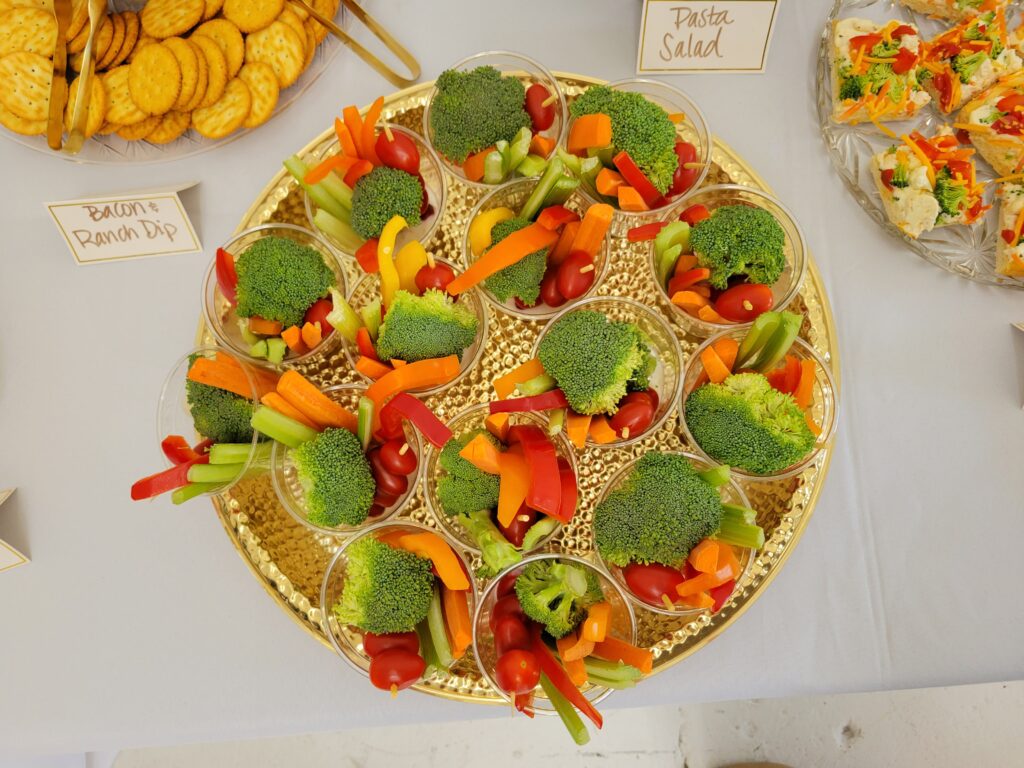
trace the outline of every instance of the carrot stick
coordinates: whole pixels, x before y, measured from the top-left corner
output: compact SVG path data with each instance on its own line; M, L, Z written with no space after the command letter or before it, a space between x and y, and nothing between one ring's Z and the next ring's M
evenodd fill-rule
M586 444L586 439L590 428L592 417L591 415L579 414L569 408L566 413L566 422L565 426L567 435L573 445L578 449L584 449Z
M540 134L534 134L530 146L530 152L544 158L548 157L554 149L555 145L555 141Z
M341 119L336 117L334 124L335 130L342 153L347 156L355 158L359 157L355 142L349 129Z
M609 115L601 113L595 113L579 117L574 121L570 130L567 144L567 148L570 153L579 154L590 148L601 148L610 145L612 141L612 124Z
M320 427L310 420L300 411L289 403L277 392L273 391L265 394L261 397L261 402L265 405L282 414L311 428L319 431Z
M706 303L697 309L697 317L707 322L722 323L726 323L725 319L712 308L709 303ZM703 300L706 302L709 300L705 299Z
M344 108L343 113L344 123L350 134L359 157L364 157L363 151L361 146L362 132L362 120L356 107L352 105Z
M364 355L360 355L357 360L355 366L356 370L365 376L375 381L394 370L391 366Z
M720 547L719 543L711 539L702 539L691 551L687 559L690 564L698 571L702 573L711 573L717 571L720 557Z
M361 159L354 163L345 174L344 179L344 183L350 187L354 188L359 179L373 170L374 166L369 160Z
M281 337L285 342L289 349L298 354L301 354L309 350L302 341L301 336L301 329L296 324L281 332Z
M549 251L548 258L549 265L559 265L569 256L572 250L572 246L580 226L580 221L573 221L566 224L562 230L558 240L553 248Z
M721 383L730 375L730 371L724 364L712 347L707 347L700 353L700 359L709 378L712 383Z
M252 386L242 369L218 363L214 360L206 358L199 358L191 366L187 376L189 380L215 387L231 392L245 398L252 398L254 394Z
M369 109L365 120L362 127L361 146L364 158L369 161L375 166L382 164L375 151L376 135L376 124L380 117L384 101L383 96L379 96L373 103Z
M523 456L513 452L500 453L499 460L500 478L497 517L499 524L506 527L511 524L520 507L526 499L531 485L531 475L529 466Z
M453 590L442 586L442 596L444 616L447 627L453 657L457 659L462 658L472 641L472 626L470 620L466 590Z
M582 251L593 257L597 254L611 223L614 210L609 204L599 203L589 207L581 220L579 228L572 243L571 251Z
M672 303L685 309L691 308L698 309L708 306L710 302L703 296L692 291L685 290L674 293L671 298Z
M277 382L279 378L279 374L274 371L259 367L249 367L248 371L255 382L256 388L260 398L266 393L275 391ZM215 359L218 364L227 365L242 371L241 364L235 357L219 350L215 354Z
M725 367L731 372L734 368L739 345L736 340L729 337L724 337L712 343L712 347Z
M608 634L604 640L595 644L593 655L611 661L620 661L638 668L645 674L650 674L653 669L653 654L649 650L640 648Z
M802 409L806 409L811 405L816 372L816 363L812 360L802 360L800 363L801 369L800 377L794 395L797 405Z
M473 287L495 273L518 262L526 256L539 250L549 248L558 238L558 233L551 231L539 224L534 223L509 235L479 258L447 285L447 290L452 296L457 295Z
M506 399L513 394L518 384L531 380L545 372L539 358L533 358L521 364L509 372L493 380L493 388L500 399Z
M357 420L355 415L323 394L315 385L293 369L284 373L278 383L278 393L290 404L301 412L310 420L322 427L339 427L355 432L357 427Z
M469 181L479 181L483 178L484 172L484 167L486 156L496 149L493 145L476 153L469 155L463 164L463 171Z
M593 653L595 645L594 641L583 638L581 633L570 635L575 641L573 645L566 649L564 657L568 662L581 661Z
M458 558L449 545L439 536L431 531L403 535L397 542L399 547L428 559L432 562L442 583L447 589L468 591L470 584Z
M600 194L608 196L617 196L618 189L622 186L624 182L622 176L618 173L608 168L602 168L598 174L595 182L597 190Z
M269 320L256 316L251 316L248 320L249 330L254 333L262 335L273 336L279 335L282 330L282 325L279 321Z
M311 349L317 346L322 341L322 333L319 321L315 323L306 322L302 327L301 332L301 336L303 343Z
M316 184L323 180L331 172L337 170L344 176L347 172L360 159L343 154L339 154L325 159L307 172L304 178L304 182L309 185Z
M492 474L500 474L500 458L501 452L482 434L478 434L463 447L459 454L463 458L485 473Z
M617 434L610 426L606 416L600 414L592 416L589 428L589 435L597 444L605 444L613 442L618 438Z
M555 640L557 649L562 662L573 684L578 687L583 686L587 681L588 677L585 665L581 657L570 661L566 658L566 654L576 645L578 641L575 633L571 633Z

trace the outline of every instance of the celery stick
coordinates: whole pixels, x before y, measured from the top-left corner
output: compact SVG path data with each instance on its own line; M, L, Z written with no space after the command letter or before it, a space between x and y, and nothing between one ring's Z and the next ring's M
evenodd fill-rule
M454 661L446 632L439 588L435 585L427 617L427 626L437 660L442 669L448 669Z
M779 325L758 352L755 359L749 361L747 366L755 370L764 373L769 371L781 362L793 344L799 333L803 320L802 315L786 312L781 312Z
M556 156L570 172L576 175L580 174L581 160L579 157L568 152L560 146L556 148Z
M723 517L719 530L714 534L714 538L721 542L745 548L760 549L765 543L764 531L758 526L745 523L730 517Z
M272 363L276 364L280 364L283 360L287 351L287 346L283 339L279 337L271 337L266 339L267 347L267 360Z
M250 443L218 443L211 446L209 453L209 464L238 464L246 462L252 452L252 461L265 463L269 462L271 450L271 443L267 442L258 443L254 449Z
M636 680L622 680L611 678L606 678L600 675L592 675L588 673L588 680L592 685L619 690L632 688L636 686Z
M525 552L529 551L537 547L541 540L557 528L559 524L558 520L549 516L544 516L530 527L524 535L521 549Z
M334 198L322 187L318 185L310 185L305 182L305 176L308 171L308 166L295 155L284 161L284 165L317 206L331 215L341 220L347 218L348 214L344 206Z
M536 184L533 191L519 212L519 217L532 221L540 209L544 200L558 179L563 176L564 166L563 162L556 156L548 165L545 171Z
M324 179L319 182L319 185L348 211L351 211L353 191L335 171L330 171Z
M260 406L255 409L250 425L259 432L292 448L296 448L303 443L316 437L318 433L314 430L301 423L265 406Z
M542 206L561 205L568 199L580 184L579 180L570 176L564 175L557 179L551 189L545 197Z
M666 286L682 252L682 245L676 244L659 253L656 250L656 267L660 285Z
M747 361L761 350L781 323L781 315L777 312L765 312L755 319L739 346L736 362L734 368L738 370L746 366Z
M503 156L497 149L492 151L485 157L483 181L488 184L498 184L504 179Z
M560 408L549 412L549 420L547 432L550 436L554 436L560 434L564 428L566 417L566 409Z
M571 703L561 693L546 675L541 672L540 679L540 685L568 731L577 745L584 745L589 742L590 737L586 727Z
M247 344L252 345L258 343L261 339L250 331L248 325L249 321L248 318L237 317L236 320L242 338Z
M689 250L690 228L686 222L680 221L673 221L664 226L655 237L654 242L655 254L661 254L667 249L676 245L680 245L685 249Z
M756 513L753 509L734 504L724 503L722 505L723 519L729 518L737 522L741 522L745 524L756 524Z
M337 289L332 287L330 290L333 309L326 318L327 322L350 343L355 343L358 329L364 325L348 302Z
M434 670L445 671L447 667L442 668L432 639L427 620L423 620L416 626L415 630L419 639L420 653L426 664L424 672L424 677L428 676Z
M381 300L376 298L361 309L359 313L364 325L367 329L372 340L376 341L381 323Z
M195 464L188 469L188 479L190 483L227 483L232 481L240 475L244 467L240 462L230 464Z
M314 216L314 225L321 231L335 239L344 251L354 253L364 242L358 235L352 227L340 218L321 207Z
M364 452L368 449L372 434L372 427L375 403L371 398L363 396L358 399L357 420L357 433L363 448Z
M597 157L604 167L614 168L613 155L614 157L614 147L611 145L599 148L591 147L586 150L589 157Z
M518 171L520 165L528 154L533 135L530 129L524 126L519 131L509 146L509 155L508 162L509 170L513 170Z
M698 473L701 478L708 484L716 488L724 485L728 483L730 478L730 469L728 466L720 465Z
M517 383L516 388L521 395L526 397L538 395L554 389L557 385L554 379L546 373L542 373L524 382Z
M265 359L268 354L268 346L265 339L261 339L252 345L249 350L249 353L252 357Z
M639 680L643 675L640 669L624 662L599 659L593 656L584 658L584 664L589 677L600 677L607 680L626 682Z
M515 171L524 177L539 177L543 172L547 164L547 160L535 154L528 154L516 167Z
M222 483L190 483L174 490L171 495L172 504L179 505L198 496L211 491L224 484Z

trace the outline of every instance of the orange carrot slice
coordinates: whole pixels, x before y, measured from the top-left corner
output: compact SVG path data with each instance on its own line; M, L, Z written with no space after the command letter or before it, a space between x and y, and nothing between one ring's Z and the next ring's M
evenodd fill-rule
M576 448L581 450L585 448L586 444L586 439L590 429L592 419L592 415L579 414L569 408L566 413L566 422L565 426L567 435L571 442Z
M720 547L719 543L711 539L702 539L691 551L687 559L690 564L698 571L702 573L711 573L717 571L720 557Z
M579 228L572 243L571 251L583 251L592 257L596 256L609 229L615 210L608 204L600 203L589 206L580 223Z
M442 586L442 602L445 621L453 657L457 659L462 658L472 641L472 626L469 613L467 595L466 590L455 590Z
M320 427L315 423L310 420L300 411L289 403L277 392L273 391L265 394L261 397L261 403L286 416L305 425L310 428L319 431Z
M700 353L700 359L708 376L709 380L713 383L720 383L726 379L730 374L730 370L724 364L712 347L707 347Z
M467 179L471 181L479 181L483 178L484 172L484 163L485 159L490 152L496 150L493 145L482 150L467 157L463 164L463 171Z
M293 370L289 370L282 375L278 383L278 393L290 404L301 412L311 421L322 427L334 427L343 428L355 432L357 427L357 420L355 415L323 394L315 385L300 374Z
M357 359L355 366L356 370L365 376L375 381L381 378L394 370L391 366L364 355L360 355Z
M248 320L249 330L253 333L270 336L275 336L280 334L282 330L282 325L279 321L269 320L256 316L251 316Z
M620 661L638 668L645 674L650 674L653 669L653 654L649 650L640 648L608 634L604 641L595 644L593 655L609 661Z

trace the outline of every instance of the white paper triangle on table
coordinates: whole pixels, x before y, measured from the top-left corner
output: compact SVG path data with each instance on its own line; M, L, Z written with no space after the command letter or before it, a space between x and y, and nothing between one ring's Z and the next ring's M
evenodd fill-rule
M30 562L28 558L12 546L0 539L0 573ZM13 494L15 489L8 489L0 490L0 507Z

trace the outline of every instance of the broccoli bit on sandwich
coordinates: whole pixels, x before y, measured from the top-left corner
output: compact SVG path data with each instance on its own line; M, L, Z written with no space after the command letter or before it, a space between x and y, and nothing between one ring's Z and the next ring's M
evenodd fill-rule
M380 327L376 347L377 355L383 360L397 359L410 362L453 355L460 356L475 340L478 322L476 316L464 306L437 289L428 289L421 297L404 290L397 290Z
M451 161L461 164L471 154L492 146L501 139L511 143L521 128L528 128L533 124L525 108L525 88L517 77L504 77L495 67L481 66L467 72L448 70L441 73L436 82L436 91L430 109L430 126L433 132L433 146Z
M842 79L839 89L839 98L843 100L850 99L857 100L863 97L866 88L868 84L867 78L863 75L850 75Z
M657 563L672 566L681 564L695 545L718 530L723 515L719 492L700 476L685 457L677 454L652 452L643 456L621 486L609 494L596 508L594 514L594 535L597 546L606 561L619 566L625 566L632 562Z
M220 388L186 379L186 398L196 431L205 438L217 443L245 443L252 440L253 432L251 424L254 408L251 400ZM195 354L190 357L190 367L200 355Z
M395 216L401 216L411 228L420 223L423 188L418 178L402 170L380 165L358 180L353 189L351 219L352 227L361 238L368 239L379 237L386 223Z
M953 179L948 167L944 167L936 175L934 190L934 195L940 207L939 219L944 215L953 218L958 216L967 199L967 187L964 181L958 181Z
M608 115L612 125L612 143L616 152L625 150L660 193L665 194L671 186L679 162L675 152L676 134L675 127L665 110L639 93L616 90L604 85L597 85L589 88L574 101L570 109L573 118L599 113Z
M485 286L495 297L501 301L517 298L528 306L534 304L539 296L540 288L547 266L547 247L527 255L515 263L486 278ZM517 217L498 222L491 230L491 248L512 233L530 225L530 221Z
M450 516L467 515L482 510L490 510L496 508L498 502L499 480L498 476L484 472L458 454L475 437L482 434L496 446L500 447L498 441L485 430L470 430L457 438L453 438L443 447L438 460L440 465L447 473L439 478L437 482L438 498L445 514Z
M721 463L761 475L774 473L802 460L814 447L815 437L807 423L804 414L792 396L774 389L765 377L758 373L742 373L729 376L722 383L702 385L688 396L685 406L686 423L698 444L709 455Z
M550 326L540 343L538 354L546 373L555 379L573 410L582 414L613 414L632 383L633 388L644 389L656 362L648 349L645 337L632 323L610 322L600 311L580 310L567 314Z
M236 261L237 283L237 314L241 317L257 316L268 320L280 322L284 326L301 325L304 315L311 305L328 294L330 288L336 285L336 277L317 250L285 237L268 236L258 240L243 251Z
M364 455L360 441L351 431L341 428L328 428L293 451L292 455L297 469L298 478L304 489L308 518L314 524L329 527L341 525L355 526L365 522L376 492L376 484L368 461Z
M690 243L700 265L711 270L709 284L722 291L729 287L729 278L743 274L753 283L771 285L779 279L785 266L785 232L772 214L758 207L738 204L721 206L715 209L710 217L701 221L692 229Z
M563 637L573 631L582 621L589 606L602 601L604 597L598 576L591 570L581 565L549 559L530 562L515 580L515 593L526 616L544 625L548 634L557 639Z
M339 622L376 634L385 634L411 631L428 615L434 584L430 561L408 551L394 548L374 538L367 536L348 547L345 580L340 599L332 609Z
M959 76L961 83L967 84L988 56L984 51L978 51L970 54L962 53L956 55L951 62L951 67Z

